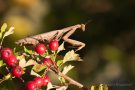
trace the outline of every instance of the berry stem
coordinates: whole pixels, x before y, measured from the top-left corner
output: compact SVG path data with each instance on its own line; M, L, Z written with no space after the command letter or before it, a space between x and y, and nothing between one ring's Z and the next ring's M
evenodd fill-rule
M53 55L53 61L55 61L57 54L57 52L56 51L52 51Z
M2 45L4 38L3 36L1 40L0 46L2 46Z
M7 66L5 68L8 73L10 73L10 72Z
M22 77L18 78L24 83L24 79Z

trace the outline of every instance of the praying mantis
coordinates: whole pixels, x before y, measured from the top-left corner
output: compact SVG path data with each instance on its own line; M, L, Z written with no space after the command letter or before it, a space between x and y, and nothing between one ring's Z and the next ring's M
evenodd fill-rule
M48 32L40 34L37 35L24 38L17 41L15 43L19 45L28 45L29 44L36 45L40 42L39 41L45 42L46 41L50 42L51 40L55 39L59 40L61 38L66 42L70 44L75 47L77 47L76 51L80 50L85 47L85 43L75 40L68 38L73 34L74 34L77 29L82 29L80 30L85 31L85 25L87 24L79 24L65 28L57 30L55 30Z

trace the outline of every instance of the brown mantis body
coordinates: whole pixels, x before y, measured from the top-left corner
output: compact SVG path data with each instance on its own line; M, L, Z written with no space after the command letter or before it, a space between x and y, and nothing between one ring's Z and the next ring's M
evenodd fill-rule
M83 48L84 46L85 48L85 43L75 40L69 38L76 30L80 28L81 29L84 31L85 31L85 25L83 24L79 24L72 26L58 30L51 31L46 33L35 35L36 36L27 37L23 39L21 39L14 43L21 45L24 45L31 44L35 45L39 43L39 41L48 41L49 42L55 38L56 39L58 39L62 37L63 40L68 43L74 46L75 46L79 47L76 49L79 50ZM63 38L62 36L63 34Z

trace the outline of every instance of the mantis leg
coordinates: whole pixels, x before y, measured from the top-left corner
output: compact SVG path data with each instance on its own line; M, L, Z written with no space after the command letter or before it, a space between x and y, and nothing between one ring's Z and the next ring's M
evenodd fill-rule
M76 28L70 28L72 29L68 31L70 32L66 32L68 33L64 36L63 37L62 39L66 42L74 46L77 46L78 47L76 51L81 50L84 46L85 48L85 43L75 40L68 38L78 29Z

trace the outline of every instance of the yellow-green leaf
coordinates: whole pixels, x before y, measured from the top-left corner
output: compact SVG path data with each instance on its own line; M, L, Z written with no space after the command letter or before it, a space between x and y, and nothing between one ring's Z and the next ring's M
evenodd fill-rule
M57 66L59 66L64 62L62 60L58 60L57 62Z
M25 53L32 54L33 53L32 50L28 50L24 45L24 49Z
M0 67L3 66L4 62L3 64L3 60L0 60Z
M104 90L103 85L104 84L100 84L99 86L99 90Z
M7 25L8 24L4 23L1 28L1 32L4 32L7 27Z
M4 23L1 28L0 36L0 40L2 37L3 31L4 33L7 27L7 24L5 23Z
M64 78L60 76L57 78L59 79L61 83L65 83L66 82Z
M67 74L70 70L74 68L74 66L70 65L66 66L65 66L62 72L63 74Z
M91 90L95 90L95 86L93 84L91 87Z
M65 56L64 55L63 63L64 63L68 61L82 61L82 60L79 56L79 54L77 54L73 51L75 50L70 50L72 51L67 52Z

